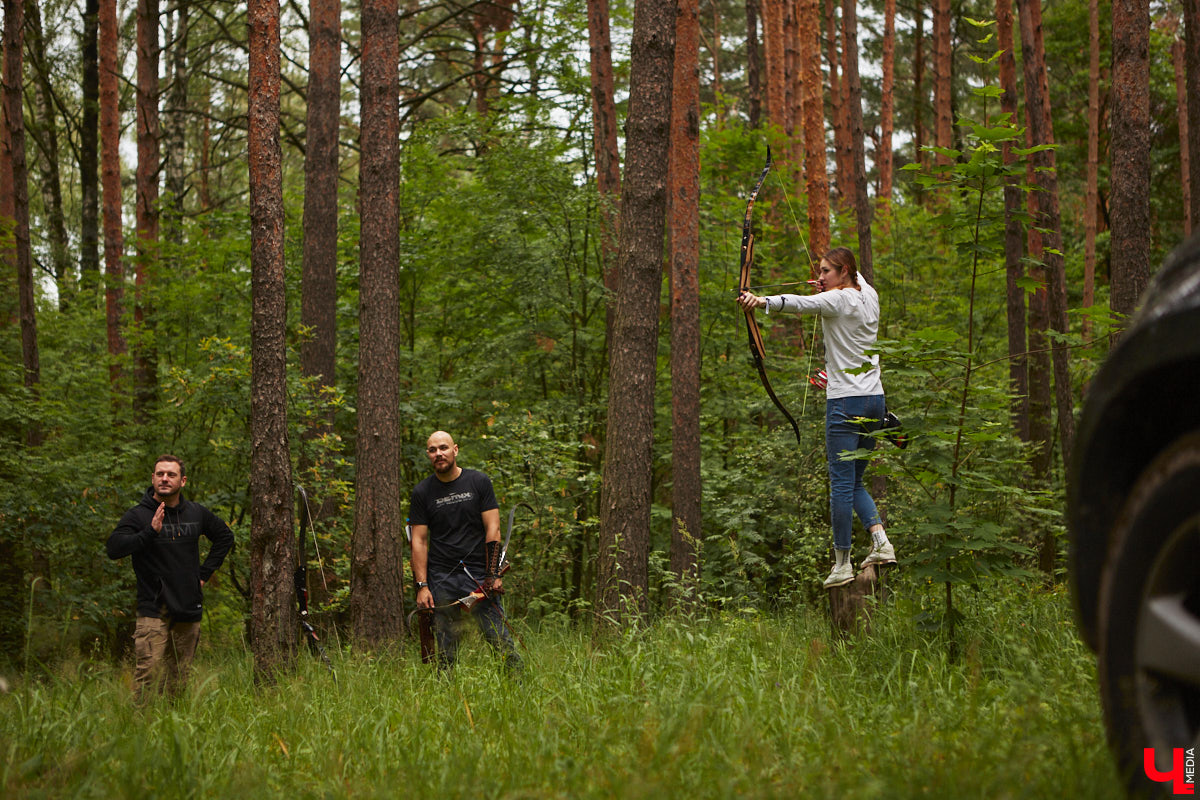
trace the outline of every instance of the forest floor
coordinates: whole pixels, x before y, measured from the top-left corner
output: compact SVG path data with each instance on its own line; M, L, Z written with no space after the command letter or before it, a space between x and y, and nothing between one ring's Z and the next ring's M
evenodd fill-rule
M255 686L250 655L241 647L202 647L185 695L137 709L130 700L130 665L75 660L30 678L17 678L0 697L0 797L289 797L539 798L916 797L1121 797L1096 691L1094 659L1076 636L1068 593L996 582L959 593L960 620L953 649L943 634L923 630L924 608L937 593L915 590L876 612L871 631L842 639L830 633L826 609L724 612L704 619L673 617L599 637L570 626L525 627L519 623L526 667L509 677L473 631L464 643L458 667L447 677L420 663L412 643L389 654L332 653L336 676L305 652L294 670L269 686Z

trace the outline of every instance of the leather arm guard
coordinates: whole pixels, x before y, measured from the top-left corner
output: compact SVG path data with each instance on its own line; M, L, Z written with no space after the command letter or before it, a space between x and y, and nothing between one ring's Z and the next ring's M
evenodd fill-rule
M501 541L485 541L485 553L486 577L492 579L499 577L500 563Z

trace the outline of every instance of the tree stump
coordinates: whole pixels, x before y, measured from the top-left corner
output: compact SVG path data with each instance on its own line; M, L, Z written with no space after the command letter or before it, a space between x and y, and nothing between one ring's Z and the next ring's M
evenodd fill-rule
M890 594L886 581L886 572L891 565L882 566L871 564L861 570L851 583L828 590L829 594L831 621L834 632L842 635L870 630L870 615L875 604L885 602Z

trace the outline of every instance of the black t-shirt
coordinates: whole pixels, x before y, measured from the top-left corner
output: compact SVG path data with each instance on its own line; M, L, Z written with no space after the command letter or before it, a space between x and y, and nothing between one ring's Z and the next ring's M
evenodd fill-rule
M412 525L427 525L429 531L428 570L444 574L451 572L462 562L477 576L481 577L485 568L484 547L486 532L482 518L483 512L499 508L490 479L481 472L465 468L454 481L442 482L436 475L430 476L417 485L412 492L409 520Z

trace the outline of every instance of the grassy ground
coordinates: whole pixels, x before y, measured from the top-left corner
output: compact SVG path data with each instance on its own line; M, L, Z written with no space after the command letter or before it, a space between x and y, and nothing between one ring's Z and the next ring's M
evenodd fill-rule
M1040 593L1019 586L993 585L978 593L961 592L960 657L951 662L945 642L915 628L920 598L900 599L877 615L873 632L841 641L830 635L826 614L809 608L774 616L748 613L701 621L670 619L599 642L574 629L524 631L527 671L518 679L506 678L481 642L467 642L453 676L441 678L419 663L414 650L386 656L335 655L336 682L320 663L304 657L295 673L271 688L254 688L248 655L203 649L186 696L137 711L130 702L128 667L82 662L35 681L18 681L0 700L0 795L7 797L214 797L619 798L796 797L1119 797L1116 776L1105 745L1092 659L1075 636L1066 592Z

